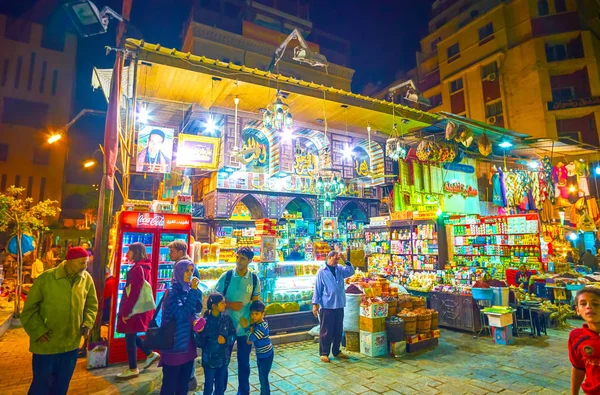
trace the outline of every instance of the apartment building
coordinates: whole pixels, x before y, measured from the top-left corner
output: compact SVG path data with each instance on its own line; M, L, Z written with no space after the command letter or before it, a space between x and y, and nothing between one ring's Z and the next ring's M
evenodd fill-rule
M32 198L36 202L40 200L51 199L61 202L65 159L67 151L67 142L64 138L49 145L48 140L53 130L61 127L69 122L72 110L76 49L76 36L69 34L60 34L42 25L0 15L0 191L13 184L26 189L26 197Z
M291 41L275 71L284 75L349 91L354 71L349 68L350 42L315 28L309 18L309 9L308 2L304 0L260 0L256 1L236 0L196 0L184 33L184 40L182 51L203 55L210 58L258 69L263 71L268 69L276 49L294 29L298 29L303 36L311 50L325 56L329 64L327 69L300 63L292 60L293 48L299 45L297 40Z
M428 35L421 40L421 50L417 55L417 76L419 90L429 99L431 112L446 111L541 138L569 140L599 146L600 108L600 78L599 71L600 45L600 2L591 0L438 0L433 5Z

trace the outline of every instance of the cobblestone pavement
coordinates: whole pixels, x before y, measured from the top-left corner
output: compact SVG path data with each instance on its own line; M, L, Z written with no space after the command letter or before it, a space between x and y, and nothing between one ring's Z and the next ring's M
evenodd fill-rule
M353 353L351 359L346 361L333 360L329 365L318 360L318 344L311 342L293 343L276 347L276 355L271 376L272 394L310 394L314 395L329 394L492 394L496 393L507 394L539 393L552 394L568 393L570 368L566 347L568 332L548 330L549 337L534 339L527 337L516 338L514 346L501 346L493 344L489 337L474 339L467 333L443 330L439 347L419 355L406 355L397 359L389 357L373 358ZM71 386L69 394L111 394L158 393L161 369L151 368L136 379L121 383L115 381L114 377L124 366L118 366L92 371L85 370L85 362L80 359ZM2 394L25 394L31 379L31 358L27 348L27 338L22 329L13 329L0 339L0 382ZM234 394L237 387L236 362L235 353L231 363L227 394ZM256 366L252 355L252 373L250 381L254 393L258 393L259 389ZM201 365L197 365L197 376L201 392L203 379Z

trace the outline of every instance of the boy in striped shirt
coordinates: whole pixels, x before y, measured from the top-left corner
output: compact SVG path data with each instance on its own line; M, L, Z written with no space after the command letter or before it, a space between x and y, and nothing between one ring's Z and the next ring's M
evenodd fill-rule
M268 378L272 365L274 357L274 349L269 336L269 330L267 322L264 320L265 310L265 306L261 301L257 300L251 303L250 310L250 317L251 323L247 331L247 335L248 343L254 343L257 359L257 364L261 389L260 395L270 395L270 387Z

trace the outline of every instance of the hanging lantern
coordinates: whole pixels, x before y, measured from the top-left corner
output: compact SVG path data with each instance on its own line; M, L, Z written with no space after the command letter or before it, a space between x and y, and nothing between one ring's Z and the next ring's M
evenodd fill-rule
M293 124L293 118L292 114L288 112L285 116L285 126L288 128L292 128Z
M492 146L491 142L485 132L480 136L477 143L479 152L482 156L486 157L490 155L492 151Z
M458 127L454 122L450 121L449 121L446 126L445 135L446 140L450 140L454 139L457 135L458 131Z
M270 128L272 127L272 124L273 120L271 111L267 110L264 113L263 117L263 121L265 125L265 127Z
M267 107L263 114L263 122L265 127L269 129L273 128L280 133L285 133L289 135L293 126L293 117L289 110L289 106L282 101L281 94L278 90L276 100Z

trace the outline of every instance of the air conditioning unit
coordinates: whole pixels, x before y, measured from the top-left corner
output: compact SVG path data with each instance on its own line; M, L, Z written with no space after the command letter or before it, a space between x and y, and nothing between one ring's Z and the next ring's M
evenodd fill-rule
M491 125L495 125L496 123L496 116L490 116L492 117L488 117L486 121L487 121L487 123Z
M496 73L493 73L493 72L489 74L484 78L484 80L489 82L493 82L495 81L497 77Z

